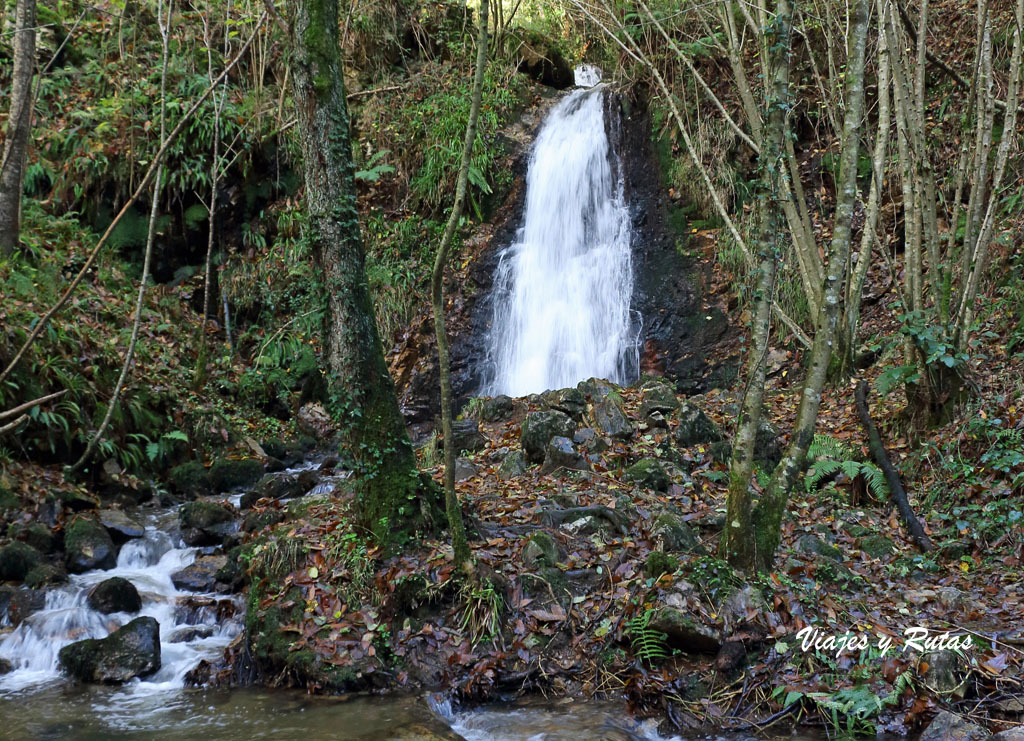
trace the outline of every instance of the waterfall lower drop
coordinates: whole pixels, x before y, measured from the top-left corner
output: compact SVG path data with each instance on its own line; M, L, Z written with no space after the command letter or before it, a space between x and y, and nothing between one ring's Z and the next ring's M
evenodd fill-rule
M609 139L605 118L605 98L602 86L574 91L551 110L534 144L528 168L524 222L517 239L502 255L497 270L489 358L494 367L486 392L518 396L571 386L592 376L627 383L638 364L637 328L630 311L633 286L630 222L623 194L621 166ZM589 84L599 79L599 71L592 67L577 79Z

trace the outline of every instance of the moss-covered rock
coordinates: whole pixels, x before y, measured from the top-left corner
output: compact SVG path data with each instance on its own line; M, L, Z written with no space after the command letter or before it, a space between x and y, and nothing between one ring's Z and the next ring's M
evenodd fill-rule
M81 681L119 684L135 678L148 676L156 672L161 666L159 623L153 617L140 617L133 620L104 639L90 639L73 643L61 649L58 656L60 665L68 675Z
M87 602L92 609L105 614L121 612L135 613L139 611L142 605L141 598L137 589L130 581L121 577L112 577L96 585L89 593L87 597Z
M179 496L189 500L214 493L209 473L201 463L194 461L190 461L174 467L168 472L168 481L172 490Z
M624 472L623 479L628 482L635 484L644 488L663 492L667 491L671 483L671 479L662 461L656 458L644 458L632 465Z
M870 535L861 539L860 544L861 550L867 555L872 558L880 559L885 558L893 553L896 549L895 544L889 539L881 535Z
M694 532L680 517L670 512L662 512L655 518L652 529L652 533L660 542L664 551L704 554L705 550Z
M209 472L210 481L215 492L224 492L251 486L259 481L263 474L263 464L258 460L249 458L241 460L227 459L221 459L217 461L210 467Z
M24 582L26 586L33 589L66 583L68 579L67 571L60 564L44 563L40 563L33 568L25 577Z
M511 450L504 458L498 469L497 474L499 479L504 480L514 479L526 472L528 466L524 452L520 450Z
M683 404L675 414L675 418L678 424L672 436L676 444L681 447L686 447L723 441L724 437L719 427L697 406L688 402Z
M248 509L261 499L281 499L297 497L305 493L307 481L301 480L299 475L289 474L281 472L268 474L262 477L260 481L242 495L239 505L241 509Z
M18 509L20 506L20 502L17 496L7 488L0 484L0 513L9 510Z
M820 556L836 561L842 560L842 551L837 547L826 543L816 536L808 534L799 538L796 545L797 550L802 553Z
M505 395L500 395L484 401L481 407L480 414L482 421L492 423L509 419L514 415L516 407L516 401Z
M38 550L26 543L19 541L14 541L0 548L0 581L23 581L28 573L42 561L42 557Z
M576 420L581 420L586 410L586 400L582 392L577 388L567 388L565 389L552 390L541 394L541 398L545 405L552 409L563 412Z
M233 536L238 531L234 521L235 513L229 504L200 500L184 504L179 510L179 522L184 540L188 545L197 546L220 545Z
M663 574L672 573L679 567L679 559L662 551L653 551L649 553L645 563L645 575L650 578L657 578Z
M57 499L63 507L75 513L87 511L98 508L99 504L98 498L94 495L78 489L62 489L55 492Z
M592 411L593 426L604 436L624 440L629 439L633 434L633 426L613 397L609 396L594 404Z
M545 531L539 531L530 535L522 551L522 560L527 567L533 569L554 566L558 560L558 547L553 537Z
M117 549L106 529L96 520L83 516L78 516L66 527L64 541L66 566L71 573L81 573L95 569L110 569L116 566Z
M535 463L541 463L544 459L548 442L553 438L559 436L571 439L577 426L566 413L555 410L533 412L528 414L521 427L521 443L528 461Z
M454 420L452 427L452 433L454 449L457 455L466 452L476 452L486 447L487 439L480 431L478 422L473 419Z
M680 406L671 382L661 379L654 379L645 382L641 388L643 395L639 410L640 416L645 417L656 412L663 414L669 414Z
M15 540L23 541L44 554L50 554L59 549L60 542L51 530L43 524L38 522L27 522L20 521L12 523L8 528L8 537Z

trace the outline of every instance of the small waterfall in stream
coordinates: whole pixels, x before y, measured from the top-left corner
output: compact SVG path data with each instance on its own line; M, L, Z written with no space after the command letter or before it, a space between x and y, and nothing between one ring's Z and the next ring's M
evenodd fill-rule
M630 312L633 286L630 219L624 199L621 165L609 139L605 116L605 96L601 86L575 90L554 107L546 119L533 146L528 169L524 222L516 242L505 250L497 267L489 355L493 368L485 392L518 396L571 386L592 376L619 382L630 381L638 366L637 325ZM589 67L576 75L580 84L594 84L601 73Z

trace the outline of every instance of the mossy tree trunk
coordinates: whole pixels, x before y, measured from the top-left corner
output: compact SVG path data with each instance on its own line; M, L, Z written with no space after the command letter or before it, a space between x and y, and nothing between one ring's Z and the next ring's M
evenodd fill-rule
M481 2L479 7L477 51L472 97L460 167L457 178L455 200L436 255L432 273L431 296L439 359L441 394L441 415L444 444L444 472L445 506L453 547L455 565L461 567L469 563L470 555L460 507L455 490L455 452L452 424L453 412L449 349L445 320L443 298L443 276L453 238L464 208L468 184L468 175L477 128L487 56L488 34L488 2Z
M0 170L0 256L7 256L15 250L19 243L21 198L31 125L32 93L31 84L35 62L36 30L36 0L18 0L15 23L14 57L9 114Z
M309 243L322 284L325 322L323 343L331 412L342 425L342 451L354 467L361 486L357 503L358 517L380 542L400 541L420 519L421 507L417 499L418 479L415 458L384 357L365 269L365 257L358 216L348 113L342 75L337 0L297 0L287 5L291 52L293 92L302 144Z

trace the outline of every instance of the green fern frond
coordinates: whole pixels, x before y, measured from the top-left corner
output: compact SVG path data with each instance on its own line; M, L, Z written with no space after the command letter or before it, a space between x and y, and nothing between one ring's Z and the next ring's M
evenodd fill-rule
M652 615L652 610L647 610L632 617L627 625L634 654L639 660L649 662L668 658L667 635L659 631L654 630L648 626Z

